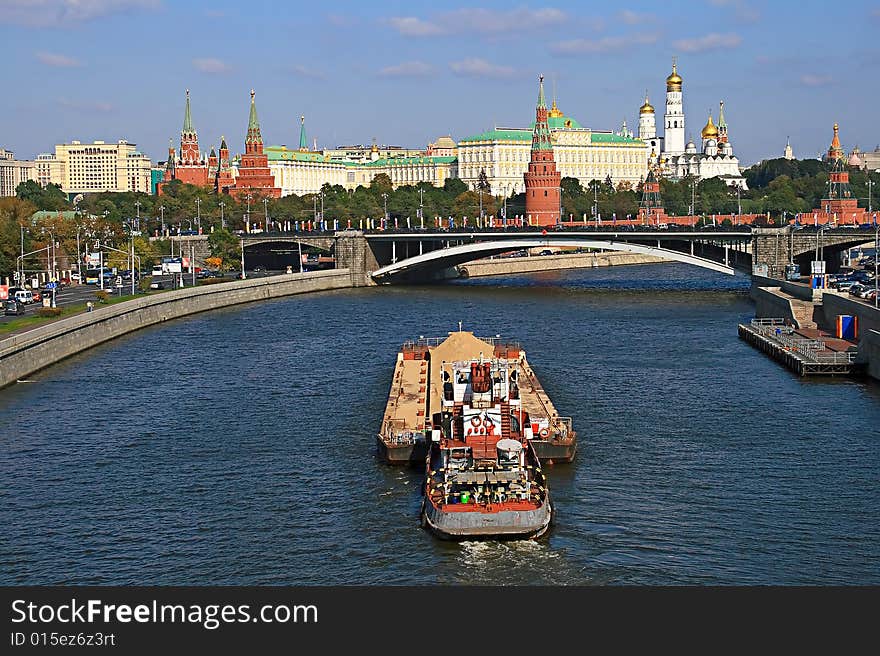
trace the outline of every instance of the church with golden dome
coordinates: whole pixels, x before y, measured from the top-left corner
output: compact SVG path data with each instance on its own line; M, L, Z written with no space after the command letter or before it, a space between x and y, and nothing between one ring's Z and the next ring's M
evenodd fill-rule
M677 69L677 62L673 59L672 71L666 79L666 105L664 117L664 133L662 137L656 134L655 108L650 104L647 92L644 103L639 110L639 138L648 145L650 167L666 177L676 179L691 176L701 179L719 177L729 186L747 189L746 182L739 168L739 164L728 136L728 128L724 115L724 101L720 102L717 125L711 113L700 133L701 140L699 148L692 140L685 143L685 116L683 108L683 79Z

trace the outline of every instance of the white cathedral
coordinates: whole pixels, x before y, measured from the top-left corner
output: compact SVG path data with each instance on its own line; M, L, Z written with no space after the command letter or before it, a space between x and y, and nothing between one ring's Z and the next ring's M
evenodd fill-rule
M666 78L666 109L664 117L664 134L661 138L656 132L655 110L648 100L647 94L639 112L639 138L648 144L649 153L649 166L665 176L676 179L690 175L700 179L718 177L731 187L739 187L743 190L747 189L746 181L739 168L739 161L734 154L723 112L723 100L720 104L718 124L714 124L711 113L701 132L701 148L699 152L693 141L685 142L685 117L683 109L682 78L677 72L674 60L671 74Z

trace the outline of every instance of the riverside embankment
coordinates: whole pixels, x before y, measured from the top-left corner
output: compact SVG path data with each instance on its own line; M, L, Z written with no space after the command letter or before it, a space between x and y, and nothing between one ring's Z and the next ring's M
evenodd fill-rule
M880 310L868 304L849 297L846 293L828 289L815 289L803 283L753 276L750 295L755 303L755 317L760 318L776 318L785 319L798 328L822 329L833 332L838 316L845 315L858 317L858 352L856 362L864 364L868 375L880 381Z
M565 253L552 255L521 257L500 257L477 260L457 267L461 277L471 278L536 272L550 270L590 268L639 264L649 264L667 262L662 258L654 256L620 252L591 252L587 253Z
M0 341L0 388L10 385L21 378L70 356L107 341L145 327L193 314L238 304L304 293L352 287L352 277L347 269L299 274L287 274L250 280L242 280L160 293L105 307L47 324L7 338Z

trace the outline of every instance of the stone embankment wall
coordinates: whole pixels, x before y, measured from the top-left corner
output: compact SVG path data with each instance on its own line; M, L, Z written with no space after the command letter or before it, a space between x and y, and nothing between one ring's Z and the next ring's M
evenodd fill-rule
M103 307L99 306L93 311L64 319L0 340L0 388L15 382L21 378L70 356L112 339L145 327L188 315L238 304L304 293L352 287L352 277L347 269L298 274L289 274L246 280L241 280L170 291Z
M592 253L569 254L506 258L485 259L469 262L458 267L460 273L466 273L466 278L534 272L552 270L601 267L622 265L659 263L668 261L655 256L617 252Z

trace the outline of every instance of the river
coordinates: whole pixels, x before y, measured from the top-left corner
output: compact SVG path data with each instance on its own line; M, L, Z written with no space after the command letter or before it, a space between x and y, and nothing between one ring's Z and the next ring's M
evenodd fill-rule
M440 286L359 289L300 296L210 312L131 334L63 362L0 392L0 584L371 584L739 584L880 584L880 386L859 380L802 380L737 338L736 324L753 316L746 280L670 263L472 280ZM375 458L375 443L397 350L409 337L444 335L460 322L478 335L501 335L520 341L543 385L562 414L572 416L581 442L576 462L546 468L559 517L549 537L535 542L440 542L418 526L421 470L386 466Z

